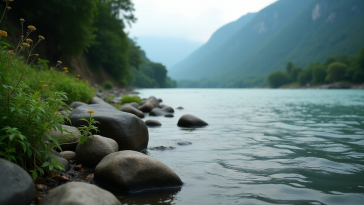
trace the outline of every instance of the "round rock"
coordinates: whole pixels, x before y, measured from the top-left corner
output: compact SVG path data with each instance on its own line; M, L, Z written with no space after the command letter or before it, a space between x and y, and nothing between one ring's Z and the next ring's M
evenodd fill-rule
M121 205L120 201L111 193L94 185L86 183L80 182L72 182L61 185L55 188L48 194L41 201L40 205L66 205L70 204L75 205Z
M169 113L165 111L160 108L154 108L150 111L149 115L152 116L163 116L167 114L169 114Z
M181 117L178 122L177 125L181 127L198 127L207 126L208 124L199 118L195 116L188 114L186 114Z
M155 120L147 120L146 119L145 124L150 127L154 127L161 126L161 123L159 121Z
M51 132L49 134L57 139L62 149L62 151L68 150L71 151L75 151L77 145L79 141L78 137L81 135L80 131L75 127L64 125L62 125L63 135L58 129L54 130L51 130ZM69 134L72 133L74 134Z
M94 137L88 137L86 141L82 145L80 142L77 146L76 151L76 160L77 162L89 167L94 167L107 155L118 151L118 145L116 141L112 139L104 137L98 135L94 135Z
M73 102L68 106L74 109L78 107L84 105L88 105L86 103L77 101L75 101Z
M73 125L79 127L83 125L87 125L86 121L79 120L83 118L89 119L89 115L86 111L91 110L95 111L94 119L100 123L95 125L99 128L97 134L106 137L110 138L116 141L119 147L119 150L132 150L141 151L147 148L149 138L148 129L143 120L138 117L134 115L129 113L123 112L114 107L100 104L89 105L81 106L77 108L71 113L69 117ZM77 158L77 152L76 155Z
M76 155L75 152L71 151L63 151L58 154L64 158L69 161L70 160L76 159L75 158Z
M175 116L172 114L165 114L164 117L173 118Z
M138 109L144 112L149 112L154 108L155 108L159 107L159 103L157 99L153 96L152 96L148 98Z
M181 146L189 145L193 144L190 142L184 141L182 142L178 142L177 144Z
M28 205L32 202L35 192L35 186L33 181L29 174L23 169L19 166L15 164L4 159L0 159L0 205Z
M167 166L158 160L139 152L132 151L126 150L128 151L120 151L108 155L95 167L94 179L102 185L107 185L122 191L139 191L153 189L162 189L182 186L183 183L177 174Z
M144 113L139 110L136 108L128 104L124 105L123 105L120 110L124 112L130 113L135 115L139 117L140 118L144 118Z

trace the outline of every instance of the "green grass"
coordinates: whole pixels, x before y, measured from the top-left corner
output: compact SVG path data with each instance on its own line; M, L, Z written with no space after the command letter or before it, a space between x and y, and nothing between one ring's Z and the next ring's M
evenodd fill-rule
M139 104L140 104L141 100L139 96L125 95L121 98L122 103L128 103L135 102Z

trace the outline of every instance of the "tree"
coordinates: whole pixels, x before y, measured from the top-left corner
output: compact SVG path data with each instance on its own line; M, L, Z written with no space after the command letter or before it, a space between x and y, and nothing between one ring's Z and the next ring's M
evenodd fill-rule
M289 81L288 77L286 73L282 71L276 71L272 73L268 76L268 82L271 87L276 88L281 86L289 82Z
M301 85L305 85L311 82L312 77L312 73L311 71L313 70L309 69L305 68L307 69L302 70L299 74L297 78L298 83Z
M327 74L326 80L329 82L336 82L341 80L345 78L344 77L347 67L347 65L339 62L334 62L329 65L327 69Z
M327 76L324 66L320 64L317 64L312 67L312 83L315 84L322 84L325 82L326 74Z

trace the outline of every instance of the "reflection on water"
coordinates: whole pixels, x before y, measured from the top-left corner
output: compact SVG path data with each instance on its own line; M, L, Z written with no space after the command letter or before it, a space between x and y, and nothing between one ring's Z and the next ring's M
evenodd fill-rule
M155 96L163 99L163 103L173 107L184 106L183 110L175 109L174 118L154 117L147 116L144 120L155 119L161 122L162 126L158 128L149 128L150 139L148 147L176 147L166 151L148 149L148 154L166 164L180 176L184 184L181 190L167 191L143 192L136 194L120 195L123 204L278 204L358 204L362 205L364 201L364 92L360 90L287 90L229 89L154 89L152 90L138 90L143 97ZM210 124L204 128L181 128L177 126L178 119L185 114L193 114ZM178 146L178 142L192 142L190 146Z

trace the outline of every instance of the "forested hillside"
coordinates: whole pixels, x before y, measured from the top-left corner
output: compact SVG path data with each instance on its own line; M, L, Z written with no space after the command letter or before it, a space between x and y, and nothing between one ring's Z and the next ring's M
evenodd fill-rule
M132 24L137 20L133 14L134 10L134 6L131 0L79 0L75 1L67 0L49 0L45 2L40 0L15 0L12 4L6 20L7 24L3 25L9 32L8 40L10 44L16 42L21 30L19 22L20 17L25 19L25 25L33 25L37 29L33 37L37 35L42 34L46 39L45 43L39 46L36 52L39 53L41 58L48 59L51 65L55 65L57 60L61 60L65 66L69 67L70 72L82 73L82 77L94 82L101 83L106 80L110 80L122 86L130 86L134 81L134 76L132 71L132 67L137 68L142 63L140 49L133 52L134 46L129 40L128 36L125 32L125 24ZM160 76L157 74L149 77L153 79ZM162 73L162 78L166 78L166 73Z
M306 67L312 62L323 61L329 56L342 55L355 55L364 44L364 25L362 21L364 17L364 1L358 0L309 0L305 1L285 0L280 0L262 10L248 23L227 40L219 47L206 56L193 61L180 62L180 64L188 64L188 67L174 67L175 71L171 71L173 77L179 80L185 79L190 81L180 81L187 86L193 80L204 79L205 83L225 87L250 87L266 85L266 81L261 81L262 76L266 76L272 71L284 69L286 62L293 61L297 66ZM252 86L251 82L258 83Z

